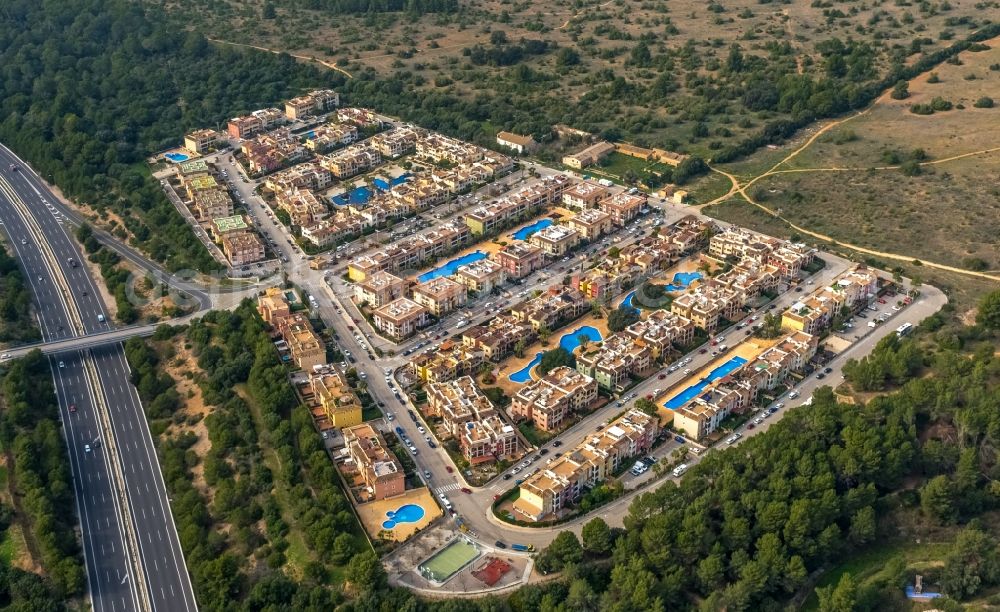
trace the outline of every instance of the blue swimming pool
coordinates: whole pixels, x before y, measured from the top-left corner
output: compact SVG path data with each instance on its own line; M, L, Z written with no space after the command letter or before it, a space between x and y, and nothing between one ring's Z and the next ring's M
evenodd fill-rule
M455 274L459 267L487 258L487 254L478 250L458 258L453 259L442 265L418 276L418 282L426 282L442 276L449 276Z
M388 519L382 523L383 529L392 529L396 526L403 523L413 523L417 522L423 518L425 514L425 510L420 505L412 504L406 504L393 511L386 511Z
M549 218L544 218L521 228L513 233L513 237L518 240L526 240L533 234L552 225L553 224L553 220Z
M704 378L697 383L688 387L683 391L668 400L664 405L667 409L675 409L681 406L699 394L707 385L713 381L726 376L741 366L747 363L747 360L741 357L733 357L732 359L714 369Z
M664 286L665 291L670 292L680 291L687 288L693 281L703 278L703 275L699 272L679 272L674 275L671 283Z
M383 191L387 191L396 186L404 183L408 181L412 174L408 173L405 173L388 181L382 178L376 178L372 181L375 187Z
M190 156L182 153L173 152L164 154L165 158L175 163L178 163L186 161L190 158Z
M349 191L332 197L333 203L339 206L348 205L359 205L367 203L371 198L372 194L371 190L366 186L359 186Z
M571 353L580 345L579 335L585 335L591 342L598 342L603 339L598 329L591 326L580 326L574 330L563 335L560 339L559 346ZM537 352L533 360L520 370L509 375L509 380L519 383L523 383L527 382L531 379L530 372L533 367L540 363L543 352Z

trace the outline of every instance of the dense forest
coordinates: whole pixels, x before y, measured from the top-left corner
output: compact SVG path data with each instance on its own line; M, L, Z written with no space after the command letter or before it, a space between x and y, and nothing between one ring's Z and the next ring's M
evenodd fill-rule
M43 567L46 575L44 579L12 567L0 567L0 607L24 610L61 610L60 602L83 594L86 584L81 552L76 531L76 516L70 466L58 419L58 409L49 362L39 351L33 351L23 358L5 364L0 383L2 406L0 413L0 444L5 451L9 480L17 483L18 519L33 540L39 557L36 561ZM11 520L11 512L4 508L0 522L6 523Z
M125 225L116 232L169 268L211 270L216 264L151 177L143 161L152 153L180 143L183 132L194 127L218 126L230 116L276 102L311 87L330 84L315 71L286 56L243 52L212 46L199 34L183 35L169 28L164 17L147 14L140 3L117 0L66 0L58 3L29 0L6 0L0 12L0 139L33 165L45 177L57 184L68 196L97 210L115 213Z
M40 333L32 312L31 294L22 271L16 259L10 256L6 249L0 246L0 342L12 342L21 343L40 340Z

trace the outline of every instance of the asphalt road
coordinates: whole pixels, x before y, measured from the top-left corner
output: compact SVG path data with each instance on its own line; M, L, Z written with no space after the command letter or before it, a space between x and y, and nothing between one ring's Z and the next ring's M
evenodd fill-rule
M137 392L131 383L122 345L113 345L92 350L50 357L71 460L87 566L88 584L95 611L144 609L125 544L129 527L137 542L151 609L195 611L197 606L177 536L155 450ZM112 330L109 314L93 281L84 265L70 266L69 258L81 261L81 254L67 232L67 222L57 204L58 200L25 165L0 146L0 176L17 195L0 194L0 216L17 256L22 262L37 303L44 339L49 340ZM67 285L65 292L56 283L58 276L42 255L43 243L48 246ZM95 389L84 374L84 361L91 358L98 384ZM119 468L126 487L122 498L112 475ZM13 204L18 197L30 215L30 225ZM69 314L75 309L80 315L82 327L74 325ZM108 406L106 417L97 413L98 405ZM110 445L117 449L116 457L105 451ZM20 170L10 171L9 164L17 164ZM110 424L110 429L101 426L102 421Z

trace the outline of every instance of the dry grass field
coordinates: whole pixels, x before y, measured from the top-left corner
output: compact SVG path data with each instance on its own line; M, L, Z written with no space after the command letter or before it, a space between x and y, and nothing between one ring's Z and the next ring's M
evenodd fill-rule
M992 40L987 51L961 53L959 65L943 64L937 72L939 83L928 83L928 74L915 79L909 85L910 97L898 101L886 96L866 112L824 133L810 146L749 189L752 198L800 226L858 245L954 266L992 270L1000 269L1000 186L995 179L1000 173L1000 108L974 108L974 103L984 96L1000 101L1000 40ZM726 170L745 177L748 169L761 172L801 145L804 136L795 144L762 154L766 163L744 162ZM918 116L910 111L911 104L927 104L936 96L952 102L953 110ZM708 211L729 218L747 216L734 211L747 205L731 203ZM909 160L923 159L915 176L898 167Z

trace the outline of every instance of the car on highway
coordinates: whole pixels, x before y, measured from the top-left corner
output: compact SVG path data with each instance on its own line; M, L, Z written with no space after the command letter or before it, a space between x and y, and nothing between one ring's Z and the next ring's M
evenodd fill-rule
M68 408L69 410L69 412L74 413L77 411L76 405L75 403L71 403Z
M563 443L561 440L557 440L553 442L552 446L556 448L561 447Z
M58 364L59 369L60 368L64 368L65 366L65 365L64 361L60 360Z
M85 444L85 445L84 449L86 453L90 453L92 449L91 448L90 444Z

